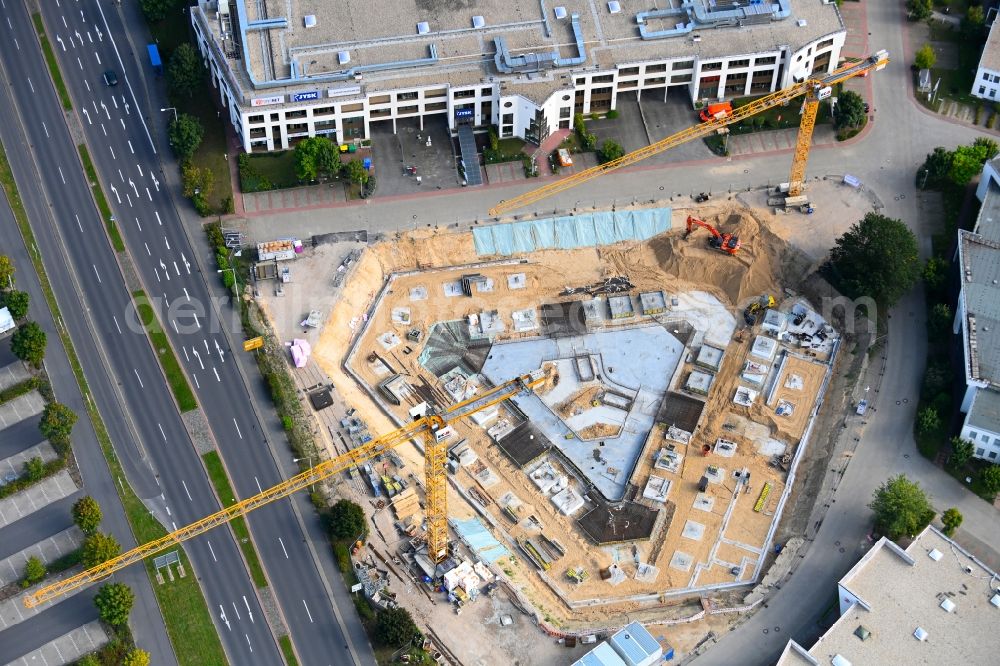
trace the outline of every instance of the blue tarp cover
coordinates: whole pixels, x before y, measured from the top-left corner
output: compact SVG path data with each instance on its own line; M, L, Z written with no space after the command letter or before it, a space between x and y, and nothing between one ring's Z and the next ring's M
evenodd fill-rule
M451 521L455 529L466 543L472 548L480 559L493 563L498 559L510 555L508 549L495 539L478 518L472 518L468 520L455 519Z
M473 229L473 237L476 253L481 256L521 254L544 249L570 249L600 245L606 245L628 240L645 240L671 229L671 208L658 208L635 211L608 211L500 224Z

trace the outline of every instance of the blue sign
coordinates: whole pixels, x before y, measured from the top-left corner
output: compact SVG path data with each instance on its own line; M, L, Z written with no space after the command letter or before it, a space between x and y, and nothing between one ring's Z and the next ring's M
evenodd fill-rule
M305 92L295 93L291 95L291 102L298 102L311 100L315 100L319 98L319 91L309 91Z
M468 118L472 118L474 114L474 109L455 109L455 119Z

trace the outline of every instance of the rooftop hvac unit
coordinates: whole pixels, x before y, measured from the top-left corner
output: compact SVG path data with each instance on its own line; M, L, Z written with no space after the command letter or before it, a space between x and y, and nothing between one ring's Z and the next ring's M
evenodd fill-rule
M608 4L608 9L611 14L616 14L621 12L621 6L619 0L611 0Z
M564 6L556 6L554 9L554 15L556 19L565 19L567 15L567 12Z
M477 29L481 29L485 27L486 23L484 16L477 15L472 17L472 22L473 28Z
M317 20L315 15L309 14L311 15L305 15L303 20L305 28L311 28L316 26Z
M417 25L417 30L418 34L423 35L427 35L430 31L430 27L428 22L419 22Z
M338 60L340 65L344 65L350 62L351 59L349 51L338 51Z

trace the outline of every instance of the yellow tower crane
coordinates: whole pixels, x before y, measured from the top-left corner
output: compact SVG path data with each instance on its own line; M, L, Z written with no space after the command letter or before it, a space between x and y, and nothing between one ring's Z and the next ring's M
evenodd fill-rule
M539 371L517 377L468 400L456 404L440 412L432 411L394 431L370 441L342 455L320 464L285 481L153 541L144 544L92 568L42 588L24 598L24 606L31 608L81 587L103 579L121 569L204 533L265 505L284 498L354 466L359 465L401 444L419 437L424 438L426 510L428 556L437 564L448 555L447 500L447 438L442 429L458 420L489 408L518 394L526 394L545 380L544 374Z
M888 51L882 50L862 60L846 64L827 75L809 79L755 100L734 110L728 115L702 122L614 160L585 170L501 202L489 211L490 217L497 217L569 189L610 172L628 166L692 140L708 136L729 125L743 121L771 108L785 104L801 95L805 95L805 103L800 123L789 183L789 196L796 196L801 193L819 102L830 94L833 85L849 79L883 69L889 62Z

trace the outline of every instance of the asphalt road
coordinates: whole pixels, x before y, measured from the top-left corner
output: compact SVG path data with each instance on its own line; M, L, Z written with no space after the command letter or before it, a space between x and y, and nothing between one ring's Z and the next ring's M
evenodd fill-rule
M109 11L106 22L97 3L64 3L63 7L44 2L43 11L72 95L79 106L80 120L99 171L106 177L103 184L150 297L162 299L160 315L189 375L239 496L245 498L283 479L250 402L244 379L232 359L229 339L221 330L219 318L175 210L151 140L129 89L130 73L136 62L120 60L114 37L123 35L115 13ZM287 500L256 511L248 521L299 655L308 663L332 663L359 658L351 652L328 596L329 583L320 575L305 533ZM116 373L128 392L147 394L156 374L149 368L132 367L133 379L124 368ZM187 495L164 488L164 501L177 514ZM119 72L120 86L111 88L104 86L100 75L108 68ZM102 335L117 335L117 321L100 318L99 330ZM91 262L95 280L112 271L114 264ZM30 65L37 69L43 65L38 59ZM72 223L65 223L66 231L71 233ZM168 468L156 463L161 473ZM150 446L150 437L140 438Z
M81 394L21 236L4 195L0 195L0 248L15 261L17 287L30 295L29 316L46 331L48 340L45 366L56 398L80 416L73 433L73 450L84 484L83 491L52 504L5 528L0 539L0 558L4 558L72 525L70 510L73 502L84 493L94 496L103 509L103 530L113 533L125 549L136 545L91 423ZM92 602L95 587L56 605L24 624L0 633L0 663L6 663L98 617ZM141 568L133 568L116 574L116 579L129 585L137 595L132 614L132 626L137 642L150 653L154 663L170 665L176 662L149 579ZM20 194L38 229L51 223L47 209L42 206L37 180L23 170L27 155L8 140L12 125L0 122L0 138L17 177ZM92 343L81 328L72 338L86 369L91 389L99 402L108 391L107 377L99 363L93 364ZM49 276L64 314L70 314L67 300L79 309L79 300L63 271L53 269L63 264L48 253L40 239ZM41 437L37 429L38 418L30 418L3 431L3 441L36 443ZM14 114L5 88L0 93L0 117L12 118Z
M5 89L0 134L18 179L18 183L64 315L112 438L126 465L126 474L144 498L150 499L151 485L159 490L160 508L169 523L185 524L220 508L160 373L159 367L145 334L124 324L131 302L93 202L60 106L48 78L28 14L21 3L6 1L0 11L9 22L12 38L0 38L0 55L8 85ZM191 541L187 550L213 613L229 608L230 629L215 618L231 663L277 663L282 659L265 620L232 533L226 529ZM138 463L145 456L153 469L169 472L161 477L143 474ZM123 543L129 535L125 524L112 531ZM145 575L136 568L118 575ZM115 379L109 380L104 367L110 367ZM141 617L135 618L137 629L144 629Z

